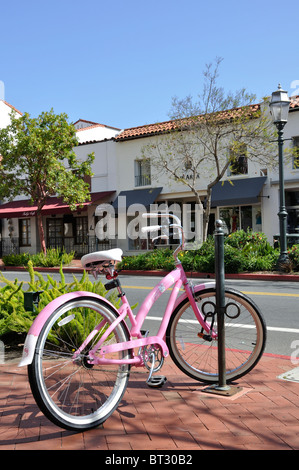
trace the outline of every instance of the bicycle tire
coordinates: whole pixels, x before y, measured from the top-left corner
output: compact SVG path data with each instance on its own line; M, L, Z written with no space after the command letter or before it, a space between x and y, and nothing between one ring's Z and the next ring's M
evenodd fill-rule
M225 289L225 298L226 311L225 318L225 345L226 367L226 381L229 383L240 378L252 370L261 358L266 342L266 326L261 312L252 300L243 294L233 289ZM200 338L202 330L187 297L177 306L172 315L167 329L166 340L172 360L185 374L194 379L209 384L215 384L219 380L217 339L205 338ZM216 296L215 288L203 289L194 295L199 306L199 310L205 314L210 314L210 323L214 317L213 331L217 331Z
M108 304L87 296L81 296L62 305L52 313L43 327L38 339L32 363L28 367L28 373L31 390L38 406L47 418L55 424L65 429L75 431L82 431L96 427L103 423L114 411L118 406L126 389L130 371L130 364L101 366L88 363L88 352L111 323L117 318L117 314ZM129 334L125 323L120 322L108 337L104 345L129 340ZM101 322L101 329L76 360L73 360L73 354L87 337L90 332ZM116 354L124 359L131 357L131 351L123 351Z

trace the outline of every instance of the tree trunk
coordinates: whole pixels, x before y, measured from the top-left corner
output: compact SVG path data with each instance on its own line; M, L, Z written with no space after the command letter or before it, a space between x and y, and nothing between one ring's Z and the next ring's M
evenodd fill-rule
M206 241L208 233L208 228L209 220L211 209L211 198L212 188L208 186L207 191L206 201L206 205L203 216L203 241Z
M205 211L199 194L197 190L193 188L192 189L192 190L195 196L195 201L199 208L202 213L202 224L201 231L200 235L202 236L202 241L204 241L206 240L205 231Z
M42 251L46 255L47 252L46 247L44 231L42 220L41 210L40 212L38 209L37 214L38 226L40 242Z

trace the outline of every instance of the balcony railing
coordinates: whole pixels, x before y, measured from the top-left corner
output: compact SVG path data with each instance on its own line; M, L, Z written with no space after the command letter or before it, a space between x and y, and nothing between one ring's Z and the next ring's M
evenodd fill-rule
M109 249L115 247L115 240L106 240L102 241L98 240L96 236L88 236L85 241L81 243L76 243L75 237L63 238L65 239L60 238L50 239L47 242L47 248L53 248L64 249L68 253L74 251L76 255L76 257L80 257L91 252L96 251Z
M54 237L47 240L46 244L47 248L63 249L68 253L74 251L77 258L91 252L109 249L116 247L116 240L106 240L102 241L98 240L95 236L88 236L85 242L81 243L76 243L75 238L73 237L66 238ZM6 255L15 254L20 254L19 237L7 238L9 237L0 239L0 258ZM26 251L25 247L23 251Z
M135 175L135 187L144 186L150 185L151 183L151 175L146 174L144 175Z
M0 258L7 255L12 254L19 254L20 250L19 249L19 238L17 237L4 237L1 239L0 246Z

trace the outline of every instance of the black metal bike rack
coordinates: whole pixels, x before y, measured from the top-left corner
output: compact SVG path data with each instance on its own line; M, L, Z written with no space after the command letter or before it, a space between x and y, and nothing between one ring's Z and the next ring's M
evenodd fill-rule
M217 329L218 337L218 383L208 387L202 391L227 396L231 396L241 391L241 387L228 385L226 379L226 363L225 340L225 314L226 310L225 299L225 276L224 253L224 237L223 224L221 220L216 220L215 225L215 230L214 234L215 238L215 274L216 296Z
M24 292L24 307L25 311L33 312L37 309L39 301L40 295L44 291L31 291L29 292Z

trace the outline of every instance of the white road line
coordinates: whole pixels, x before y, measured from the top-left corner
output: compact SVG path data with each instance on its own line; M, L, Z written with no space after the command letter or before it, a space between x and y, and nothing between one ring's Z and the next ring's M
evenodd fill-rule
M299 334L299 329L291 328L275 327L267 326L267 330L270 331L277 331L287 333L294 333ZM230 327L248 328L249 329L255 328L255 326L254 325L250 325L234 324L233 325L229 324ZM153 321L157 321L161 322L163 318L159 317L148 316L144 319L146 320ZM185 323L198 324L198 320L181 320L181 322Z

